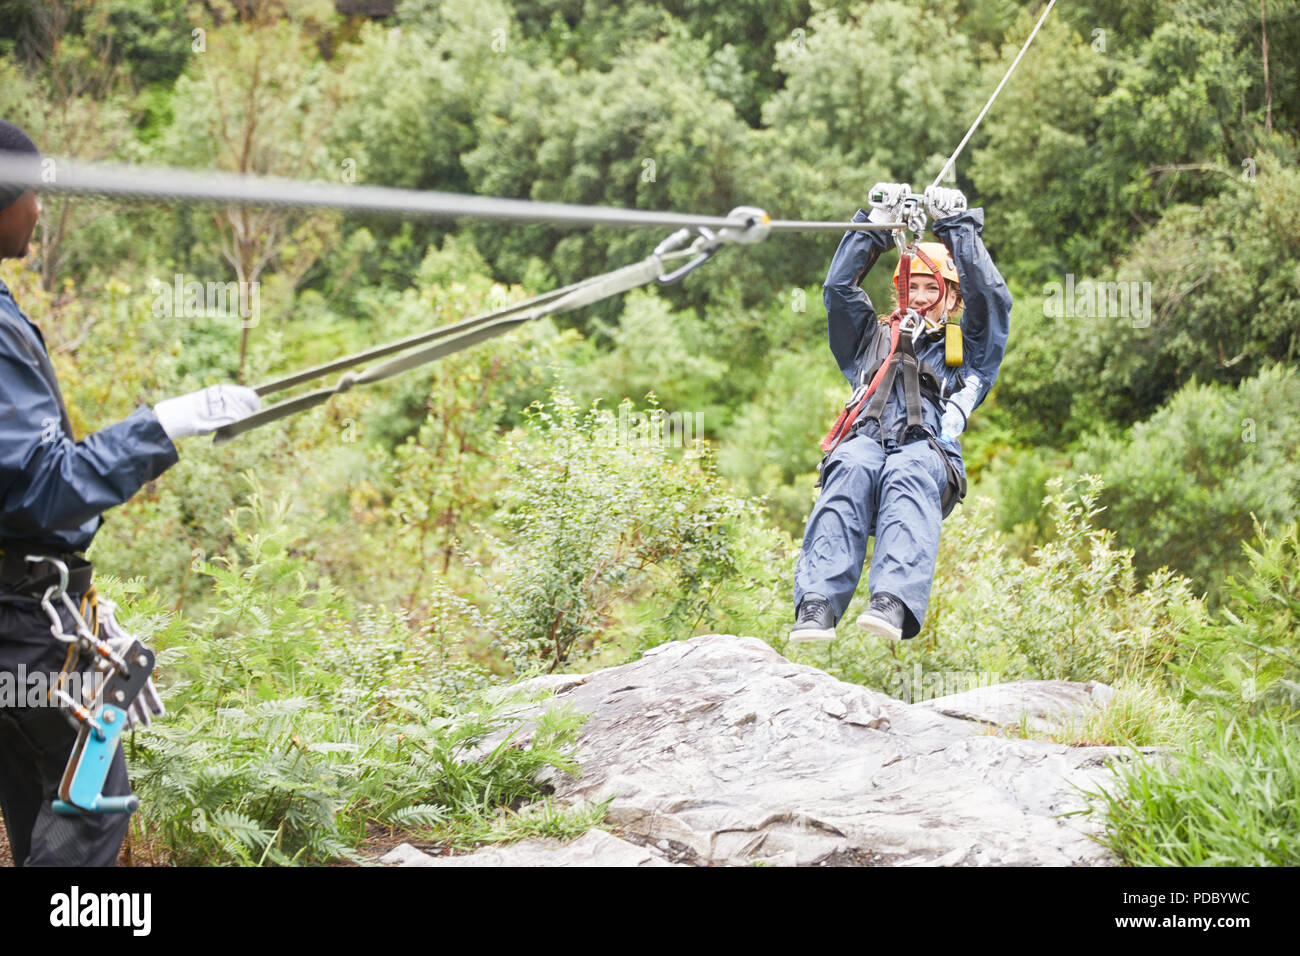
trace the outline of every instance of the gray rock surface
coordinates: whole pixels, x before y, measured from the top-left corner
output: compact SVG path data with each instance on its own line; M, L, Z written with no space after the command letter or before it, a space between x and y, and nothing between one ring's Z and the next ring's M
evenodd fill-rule
M1072 725L1077 725L1091 712L1099 710L1108 705L1115 692L1109 685L1094 681L1083 683L1054 680L1016 682L979 687L965 692L927 700L917 705L948 716L1015 729L1022 727L1037 733L1049 733L1068 729Z
M1085 806L1073 786L1091 788L1107 777L1106 758L1125 755L1121 748L1079 747L992 735L982 721L1018 725L1026 705L1038 721L1059 722L1099 704L1109 688L1055 682L999 686L997 694L971 692L912 705L789 661L757 639L714 635L658 646L636 662L592 673L519 685L525 692L553 692L554 696L523 709L567 705L589 714L576 752L583 776L551 775L557 804L611 800L607 823L636 840L673 849L673 858L713 864L1030 865L1109 865L1109 857L1090 837L1098 825L1092 816L1061 816ZM594 840L587 863L615 865L644 848L610 850L608 858Z

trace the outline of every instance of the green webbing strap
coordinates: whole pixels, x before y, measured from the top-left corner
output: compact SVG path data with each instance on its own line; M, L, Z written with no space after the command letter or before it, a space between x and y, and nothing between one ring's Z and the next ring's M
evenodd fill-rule
M506 307L413 335L401 340L375 347L258 385L253 389L262 397L294 386L426 343L452 337L491 322L553 301L584 285L587 279Z
M664 260L674 256L670 253L651 256L640 262L510 307L342 359L262 385L256 389L259 394L269 394L337 369L351 367L369 359L401 350L421 342L430 344L357 374L349 372L343 375L334 386L316 390L264 408L250 416L216 431L213 443L220 444L256 427L318 406L333 396L356 386L381 381L462 350L536 319L577 309L648 283L663 274ZM683 250L678 255L690 255L689 250Z

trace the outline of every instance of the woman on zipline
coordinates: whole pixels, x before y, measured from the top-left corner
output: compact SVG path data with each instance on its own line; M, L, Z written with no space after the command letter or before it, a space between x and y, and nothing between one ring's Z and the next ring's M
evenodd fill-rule
M895 293L905 309L881 321L861 286L862 278L892 242L888 232L847 231L836 251L824 287L830 348L839 367L855 391L845 413L823 443L822 490L809 518L795 575L796 622L789 636L792 641L830 640L855 591L865 563L868 537L876 535L869 580L871 600L858 625L890 640L912 638L922 628L937 559L941 522L965 493L966 482L959 438L969 416L995 384L1008 337L1011 297L981 240L983 209L969 209L961 191L931 186L923 197L940 243L917 243L907 279L894 272ZM871 213L857 211L854 222L902 222L911 189L909 184L879 183L871 190ZM955 349L949 323L956 311L963 313ZM914 324L905 313L909 306L923 322Z

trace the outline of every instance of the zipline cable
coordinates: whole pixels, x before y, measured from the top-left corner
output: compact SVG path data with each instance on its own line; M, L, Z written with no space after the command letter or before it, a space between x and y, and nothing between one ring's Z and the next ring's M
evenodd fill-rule
M949 171L956 160L1007 82L1032 42L1036 34L1057 0L1050 0L1047 6L1004 76L965 135L931 184L932 187L938 186Z
M0 183L33 187L43 192L100 195L147 201L219 202L240 205L302 208L334 208L407 217L462 218L569 225L671 228L746 228L750 223L727 217L490 197L359 184L338 184L223 172L85 162L71 159L0 152ZM870 231L883 231L899 224L857 223L804 223L782 220L781 230L824 229Z

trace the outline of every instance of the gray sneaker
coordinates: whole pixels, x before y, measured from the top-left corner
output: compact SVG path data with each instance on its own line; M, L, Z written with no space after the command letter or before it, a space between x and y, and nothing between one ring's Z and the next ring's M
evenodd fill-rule
M879 636L892 640L903 640L902 631L905 619L905 607L902 601L893 595L885 593L872 595L868 609L861 614L857 622L858 626Z
M796 622L788 637L791 642L810 642L835 639L835 623L831 606L825 598L817 594L806 594L800 603Z

